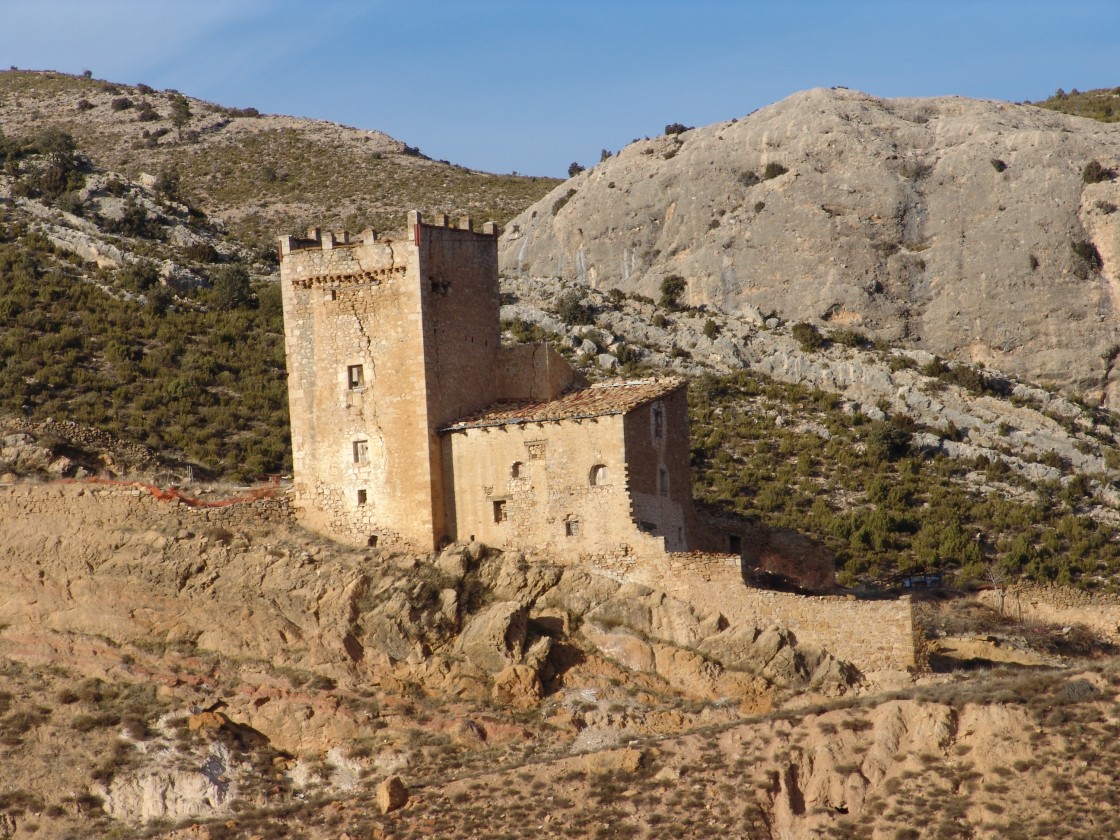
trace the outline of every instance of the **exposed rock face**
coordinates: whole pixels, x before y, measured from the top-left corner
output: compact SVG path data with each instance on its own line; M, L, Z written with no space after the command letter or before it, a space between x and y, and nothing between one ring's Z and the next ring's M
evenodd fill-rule
M574 279L599 288L616 287L657 297L663 277L678 273L689 281L682 301L745 312L775 312L785 318L830 322L1083 392L1111 384L1111 362L1101 358L1120 338L1116 323L1120 186L1109 180L1086 185L1082 169L1094 159L1108 169L1120 163L1120 128L1027 106L955 98L882 100L856 91L819 89L800 93L745 118L636 143L557 188L508 224L500 255L505 273Z

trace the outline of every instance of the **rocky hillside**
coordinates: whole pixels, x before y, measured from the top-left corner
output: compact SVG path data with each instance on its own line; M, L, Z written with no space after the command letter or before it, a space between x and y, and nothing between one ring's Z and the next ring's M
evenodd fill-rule
M1115 706L1120 677L1105 654L1109 643L1079 629L1022 624L967 599L931 600L925 611L936 674L880 674L872 683L825 653L807 649L778 628L727 625L718 615L651 590L470 545L455 545L432 557L345 549L293 527L282 498L228 500L217 487L191 486L180 500L161 501L143 486L71 483L0 488L3 594L0 598L0 838L134 836L168 838L517 837L530 825L545 837L742 836L768 838L895 836L928 823L942 836L1048 836L1060 798L1063 836L1098 837L1116 830L1111 812L1090 805L1110 796L1116 763Z
M420 151L383 133L297 117L259 114L253 107L232 108L143 85L121 84L55 72L0 71L0 133L15 137L34 136L48 127L68 132L97 168L115 171L132 180L173 171L179 176L184 201L219 219L243 241L272 249L279 231L300 230L312 224L359 230L369 225L379 230L396 230L409 209L465 214L504 222L557 183L552 179L483 173L424 157Z
M873 337L990 367L1115 405L1112 367L1119 339L1115 277L1120 276L1120 187L1113 178L1120 161L1120 127L1030 106L956 98L883 100L845 88L802 92L740 119L635 142L555 189L509 223L502 241L502 266L508 274L571 279L602 289L615 287L656 297L664 279L676 275L687 281L684 300L740 313L748 306L792 320L858 328Z

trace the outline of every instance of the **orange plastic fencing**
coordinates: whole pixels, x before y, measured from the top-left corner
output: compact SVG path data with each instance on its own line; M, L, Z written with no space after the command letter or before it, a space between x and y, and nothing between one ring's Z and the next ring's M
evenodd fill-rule
M68 484L93 484L138 489L148 493L160 501L177 501L190 507L205 508L221 508L275 497L280 489L278 483L274 482L268 485L251 489L237 496L219 500L207 500L189 496L175 488L165 488L140 482L120 481L104 478L90 477L79 479L61 479L53 483Z

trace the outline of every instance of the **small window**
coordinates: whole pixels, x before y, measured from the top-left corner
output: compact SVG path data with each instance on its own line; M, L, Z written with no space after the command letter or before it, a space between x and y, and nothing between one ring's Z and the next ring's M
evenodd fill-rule
M359 388L364 387L364 369L362 364L352 365L347 367L347 382L348 388L352 390Z
M493 512L494 522L497 523L505 522L507 519L506 500L493 500Z
M364 488L357 491L357 504L360 506L367 504L367 492Z
M364 464L368 463L368 441L363 440L353 441L352 447L353 449L353 462L356 464Z
M729 553L736 555L742 555L742 536L733 534L728 536L728 543Z
M653 406L651 415L652 433L655 440L662 438L664 433L664 411L662 405L658 404Z
M511 466L510 471L510 477L516 479L522 477L522 473L523 463L519 461L515 461Z
M608 471L606 466L602 464L597 464L591 468L589 476L589 482L591 486L600 486L605 485L608 481Z
M660 496L667 497L669 494L669 473L666 467L660 467L658 471L658 492Z
M643 533L654 535L657 533L657 525L654 523L646 521L640 521L638 524L639 530Z
M336 301L338 298L338 291L335 289L330 289L327 293L326 299L332 301Z
M580 534L581 527L579 519L570 519L565 521L565 535L569 537L578 537Z

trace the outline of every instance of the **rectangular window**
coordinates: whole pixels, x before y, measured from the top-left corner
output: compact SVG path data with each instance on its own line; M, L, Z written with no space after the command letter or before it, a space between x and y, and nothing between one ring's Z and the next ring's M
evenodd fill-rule
M494 522L497 523L505 522L507 518L506 505L506 500L493 500L493 512Z
M577 519L570 519L565 522L565 534L569 537L575 537L580 535L580 521Z
M331 289L328 294L329 300L334 301L338 300L338 293L336 289Z
M741 555L742 551L742 537L738 535L729 535L728 539L729 547L729 553L736 555Z
M364 370L363 365L351 365L347 367L347 385L350 390L364 387Z
M360 506L365 505L367 501L367 492L364 488L357 491L357 504Z
M353 462L357 464L366 464L368 461L368 441L363 440L353 441Z
M668 470L664 467L660 467L658 473L658 492L660 496L667 497L669 494L669 475Z
M652 409L652 432L654 439L659 439L663 436L664 430L664 415L662 406L656 404Z

